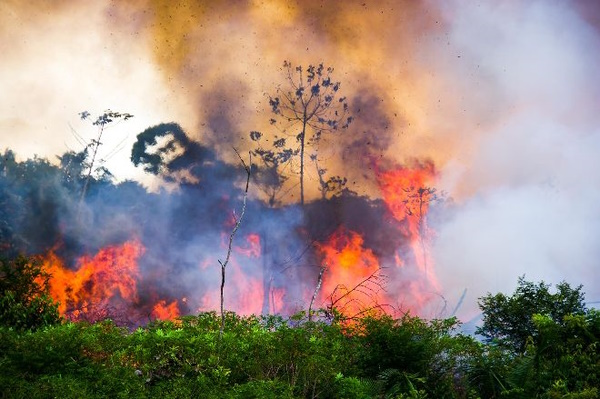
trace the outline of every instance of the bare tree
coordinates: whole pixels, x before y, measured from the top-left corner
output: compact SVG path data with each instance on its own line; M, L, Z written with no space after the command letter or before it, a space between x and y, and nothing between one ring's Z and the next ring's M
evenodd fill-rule
M224 261L218 260L221 267L220 303L221 323L219 334L219 340L221 339L224 331L225 320L224 303L224 292L226 272L226 268L230 259L234 237L240 226L245 213L251 172L250 166L245 162L237 150L234 147L234 149L240 160L247 174L245 188L243 196L242 207L239 217L236 217L234 212L235 223L232 231L229 237L228 250ZM250 158L249 163L251 166L252 156L250 152Z
M289 177L283 169L288 166L291 158L298 155L298 150L293 150L286 147L286 139L275 136L275 139L272 144L272 148L257 147L252 153L261 163L252 165L254 171L253 176L258 186L267 196L268 207L272 208L280 203L282 189ZM250 138L254 141L260 144L263 134L257 131L250 131Z
M334 70L332 67L325 67L322 63L318 65L310 65L305 69L301 66L293 66L289 61L284 61L283 67L286 74L286 84L278 87L276 95L269 98L269 104L274 115L270 120L271 124L277 127L280 132L289 137L294 137L300 147L293 150L295 155L299 156L300 166L299 170L300 180L300 203L304 204L305 151L307 146L315 147L322 137L323 133L346 129L352 120L352 116L348 116L349 109L346 97L339 97L340 82L334 82L331 76ZM285 138L279 138L280 142L285 146Z
M113 122L117 120L122 120L126 121L134 116L128 113L121 113L108 110L96 118L92 123L92 125L97 127L98 131L96 138L91 140L86 147L86 152L91 149L92 153L91 158L88 164L88 168L80 198L80 204L83 202L93 173L95 169L97 153L99 148L102 144L101 140L106 127ZM84 111L79 113L80 118L83 120L88 120L91 115L88 111Z

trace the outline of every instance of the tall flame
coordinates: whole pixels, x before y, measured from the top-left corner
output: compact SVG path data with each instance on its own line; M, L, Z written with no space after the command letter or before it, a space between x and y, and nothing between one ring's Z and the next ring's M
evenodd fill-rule
M333 233L325 243L317 244L317 249L322 261L322 265L325 269L323 277L320 299L325 303L333 305L347 315L354 315L366 309L379 305L382 292L379 282L381 278L378 274L380 270L379 260L370 248L364 248L364 239L359 233L340 227Z
M237 302L228 307L241 314L259 314L261 310L264 290L261 278L257 277L258 273L250 267L257 263L257 259L261 257L261 248L260 235L253 233L246 235L245 240L242 245L234 246L234 254L232 258L231 279L230 289L236 290Z
M394 169L378 172L377 177L380 189L387 207L397 221L401 222L406 221L409 235L417 264L421 270L426 272L430 269L431 263L430 255L427 249L432 233L427 224L427 214L431 202L437 198L436 192L432 186L436 173L432 162L417 164L413 168L402 166Z
M254 232L244 236L239 245L233 244L230 261L226 267L224 301L227 309L243 315L256 314L261 313L264 291L263 284L256 269L261 253L261 243L260 236ZM215 285L213 289L208 289L199 300L198 311L214 310L220 307L219 299L220 295L219 288ZM215 260L202 262L200 267L205 273L211 271L211 265L218 265L220 261ZM223 232L221 246L223 250L227 250L227 235ZM235 297L235 302L230 298Z
M432 186L436 177L436 171L432 161L422 163L416 163L410 166L401 166L391 169L384 170L377 168L377 179L385 204L392 215L404 228L404 232L408 237L414 258L414 264L424 279L414 278L409 285L411 293L409 302L414 303L421 307L425 305L433 292L440 292L440 287L434 269L430 249L433 232L427 225L427 214L431 203L438 198L436 191ZM408 261L397 254L396 259L397 266L405 267Z

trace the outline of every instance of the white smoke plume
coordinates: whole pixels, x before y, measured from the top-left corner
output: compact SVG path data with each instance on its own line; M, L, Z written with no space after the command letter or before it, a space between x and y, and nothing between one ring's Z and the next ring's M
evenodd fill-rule
M457 199L454 208L438 226L434 257L437 262L438 271L449 298L458 298L463 289L468 288L462 316L473 315L475 299L487 292L513 292L518 276L524 275L531 281L559 282L565 280L575 286L583 284L589 301L600 299L600 282L597 278L600 229L600 117L600 80L595 69L600 60L598 31L584 20L569 3L536 1L531 2L482 2L475 6L459 2L457 7L448 7L448 40L454 43L455 61L445 73L456 77L467 119L479 117L476 130L455 133L469 144L457 147L442 171L442 186ZM469 113L473 109L482 109L487 112ZM442 54L449 52L438 48Z

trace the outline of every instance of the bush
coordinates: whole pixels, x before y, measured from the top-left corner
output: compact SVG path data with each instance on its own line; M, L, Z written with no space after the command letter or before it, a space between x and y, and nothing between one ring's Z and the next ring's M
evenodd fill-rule
M62 322L58 310L58 306L49 295L48 280L50 276L43 271L41 263L36 259L20 256L13 260L0 260L0 325L15 328L21 330L33 330Z
M331 398L354 399L379 398L449 398L453 399L490 398L580 398L597 397L600 378L598 343L600 336L600 313L592 310L582 315L567 315L558 323L547 315L534 315L535 338L529 339L525 354L517 356L504 347L482 342L455 332L457 322L453 319L428 321L408 316L398 319L380 315L357 319L350 325L307 320L305 315L299 314L287 319L277 316L239 316L228 312L223 337L219 338L220 318L213 312L184 317L174 321L157 321L131 332L108 321L94 323L64 323L28 331L0 325L0 398L71 397L258 398Z

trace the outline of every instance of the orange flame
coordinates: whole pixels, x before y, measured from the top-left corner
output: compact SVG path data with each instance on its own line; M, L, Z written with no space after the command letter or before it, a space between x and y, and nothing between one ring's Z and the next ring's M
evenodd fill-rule
M433 270L433 262L430 252L430 246L433 233L427 225L427 214L431 202L437 199L436 190L431 186L434 182L436 175L435 167L432 162L415 163L412 167L401 166L397 168L383 171L377 168L377 178L382 195L388 209L397 221L407 223L405 232L409 238L412 251L414 255L414 261L418 269L426 278L426 283L420 282L417 286L428 287L428 291L439 290L439 284ZM406 260L397 255L396 264L400 267L407 265Z
M380 277L378 273L380 269L379 261L371 249L364 247L364 238L356 232L340 227L333 233L325 243L316 245L318 252L322 259L322 264L325 268L320 297L322 301L334 306L345 314L351 316L376 305L380 302L382 291L378 283Z
M153 309L151 314L154 318L162 320L172 320L180 316L179 308L176 300L167 305L166 300L161 300L154 305Z
M61 259L53 251L49 252L43 260L43 267L51 274L50 285L50 295L59 302L59 312L63 315L69 314L75 318L93 308L105 308L117 302L133 303L137 302L137 283L139 276L137 261L145 250L139 241L129 241L119 245L109 246L102 249L93 257L83 256L77 262L77 270L71 270L65 267Z
M415 236L419 234L418 225L419 218L424 218L428 210L429 205L431 184L435 181L436 173L435 168L432 162L427 162L418 164L411 168L403 166L393 169L384 171L377 169L377 180L385 202L392 215L399 221L404 221L407 217L410 226L410 230Z

